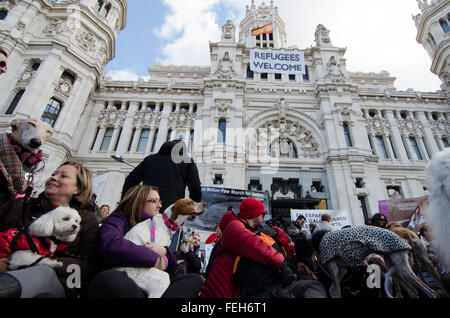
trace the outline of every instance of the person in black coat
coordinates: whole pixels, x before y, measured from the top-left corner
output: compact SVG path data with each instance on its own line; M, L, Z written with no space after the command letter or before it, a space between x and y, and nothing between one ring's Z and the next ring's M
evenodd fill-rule
M174 140L163 144L158 153L147 157L127 176L122 191L122 198L126 192L134 186L141 183L158 187L162 204L161 212L181 198L185 198L186 185L189 191L189 197L196 202L200 202L202 198L201 187L198 170L194 160L187 155L186 146L182 140Z

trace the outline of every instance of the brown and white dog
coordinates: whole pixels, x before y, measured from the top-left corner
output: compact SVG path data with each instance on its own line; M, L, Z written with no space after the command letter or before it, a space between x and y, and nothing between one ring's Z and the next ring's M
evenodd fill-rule
M414 258L418 262L425 267L428 272L439 284L443 288L444 288L439 274L429 258L425 247L420 239L416 233L406 228L402 227L399 222L393 222L388 225L388 229L392 231L407 241L411 247ZM422 272L419 271L417 276L421 277L424 282L426 282Z
M183 225L186 220L193 220L204 212L206 205L202 203L195 202L191 199L180 199L166 209L163 213L152 218L156 225L155 234L155 242L162 246L170 246L172 237L176 230ZM126 272L127 276L134 280L138 286L147 291L149 298L160 298L163 294L170 284L170 278L168 273L154 267L150 268L122 267L115 269ZM151 219L141 222L135 226L125 235L125 239L129 240L138 245L145 246L149 241L151 235L150 231L151 225Z

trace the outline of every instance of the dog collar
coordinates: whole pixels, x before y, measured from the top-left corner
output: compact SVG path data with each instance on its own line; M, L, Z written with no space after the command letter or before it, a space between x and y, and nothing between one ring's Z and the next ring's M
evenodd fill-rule
M165 224L170 230L175 231L179 228L177 224L169 219L165 213L162 213L162 216Z
M27 167L30 168L34 167L37 164L42 161L42 156L38 153L34 153L27 149L16 140L13 138L11 134L8 134L8 139L11 145L23 164Z

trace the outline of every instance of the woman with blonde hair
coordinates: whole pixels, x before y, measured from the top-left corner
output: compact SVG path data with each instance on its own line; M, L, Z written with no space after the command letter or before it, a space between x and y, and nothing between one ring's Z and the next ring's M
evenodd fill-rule
M38 297L53 298L78 297L82 293L92 277L98 273L99 268L96 256L96 250L95 246L99 228L98 223L92 211L86 209L92 195L92 176L90 171L77 162L67 161L57 168L46 181L44 191L36 198L31 198L23 203L24 198L19 198L9 202L0 203L0 231L26 228L36 219L60 206L69 206L78 211L81 217L80 231L75 241L68 244L68 247L54 254L55 259L63 263L63 268L52 268L48 266L34 266L23 270L9 271L8 259L0 259L0 272L7 272L0 275L0 298L5 297L40 298ZM75 284L71 286L69 277L73 272L74 267L78 269L81 275L79 279L81 284Z
M168 246L162 246L155 242L149 242L144 246L140 246L124 238L127 232L137 224L159 214L162 205L158 189L149 185L138 185L129 189L117 207L103 222L97 243L97 250L104 265L110 268L99 274L92 282L88 292L88 297L97 298L142 298L147 297L146 292L140 288L123 272L113 269L115 267L155 267L166 271L170 274L175 270L176 260L172 251Z

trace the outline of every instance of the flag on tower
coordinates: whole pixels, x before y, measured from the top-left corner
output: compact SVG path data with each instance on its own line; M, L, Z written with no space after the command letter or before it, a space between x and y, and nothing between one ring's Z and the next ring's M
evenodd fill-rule
M257 36L261 34L268 34L273 33L273 23L270 23L266 25L252 30L251 33L252 36Z

